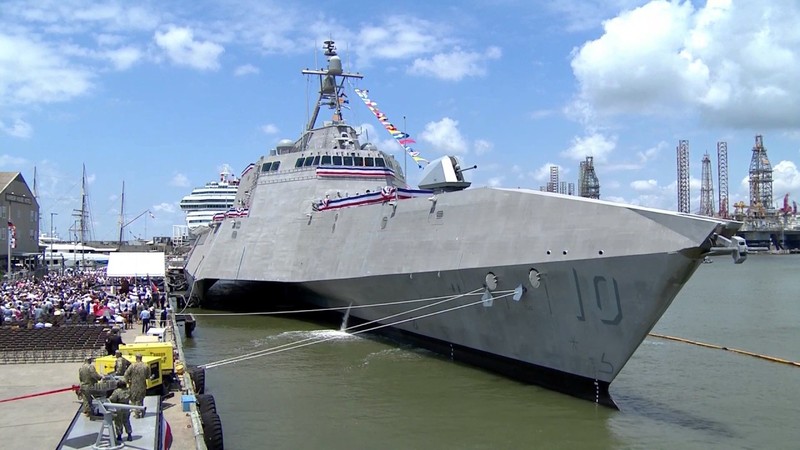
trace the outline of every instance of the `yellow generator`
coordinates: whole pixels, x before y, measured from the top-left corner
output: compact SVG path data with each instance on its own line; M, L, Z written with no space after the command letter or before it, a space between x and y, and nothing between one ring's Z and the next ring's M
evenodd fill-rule
M152 356L143 356L142 361L149 366L151 375L148 379L146 384L148 392L162 392L166 389L163 384L162 371L162 362L160 357ZM98 373L103 376L113 374L116 360L116 356L110 355L109 356L99 357L95 359L95 366ZM123 355L123 357L132 363L135 362L135 355Z
M173 374L174 366L174 359L173 355L174 349L172 343L164 342L150 342L146 343L136 343L119 346L119 349L126 358L132 361L135 354L141 354L145 357L149 356L161 358L161 372L163 375L170 376Z

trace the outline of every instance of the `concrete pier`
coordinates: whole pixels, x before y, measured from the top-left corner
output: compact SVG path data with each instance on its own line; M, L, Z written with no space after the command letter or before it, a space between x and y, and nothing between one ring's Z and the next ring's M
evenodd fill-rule
M58 445L81 406L81 402L72 390L10 401L2 401L11 398L36 394L68 388L78 384L78 373L81 363L25 363L0 365L0 434L0 447L7 450L55 449ZM192 412L184 412L181 403L181 390L162 400L162 410L171 430L173 438L172 450L188 450L205 449L201 429L197 430L199 422L192 420ZM133 343L140 329L136 328L121 331L125 343ZM172 333L173 327L169 327L167 339L175 343ZM133 430L136 435L136 420L132 419ZM101 421L97 421L98 432L101 427Z

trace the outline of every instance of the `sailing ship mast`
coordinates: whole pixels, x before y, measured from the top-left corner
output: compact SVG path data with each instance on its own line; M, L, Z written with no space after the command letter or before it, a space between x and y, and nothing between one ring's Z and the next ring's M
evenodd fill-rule
M123 179L122 184L122 189L120 210L119 221L119 227L120 225L119 233L119 237L118 246L121 247L123 240L123 235L125 224L124 208L125 194L125 183Z

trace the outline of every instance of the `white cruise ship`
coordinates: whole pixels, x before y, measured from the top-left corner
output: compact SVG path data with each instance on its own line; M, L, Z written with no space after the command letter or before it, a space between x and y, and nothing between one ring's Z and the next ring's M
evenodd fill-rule
M233 177L229 165L224 165L218 181L208 182L205 186L196 188L181 200L180 207L186 214L186 222L189 230L202 226L208 225L212 220L213 216L218 213L224 213L233 206L239 182L237 178Z

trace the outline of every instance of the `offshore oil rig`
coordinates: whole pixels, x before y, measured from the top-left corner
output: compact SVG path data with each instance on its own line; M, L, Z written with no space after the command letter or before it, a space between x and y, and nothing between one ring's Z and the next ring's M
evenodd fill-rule
M727 142L717 142L718 194L716 198L718 209L715 204L714 187L712 173L711 158L706 152L702 159L700 205L698 211L692 211L690 204L689 173L689 144L687 140L680 140L677 149L677 171L678 211L741 221L745 224L737 234L746 239L751 249L763 249L775 252L800 252L800 222L798 218L796 201L790 201L789 194L785 194L781 207L776 207L773 195L773 170L768 158L762 135L757 135L753 146L749 174L749 203L739 201L733 204L733 213L730 209L728 177Z

